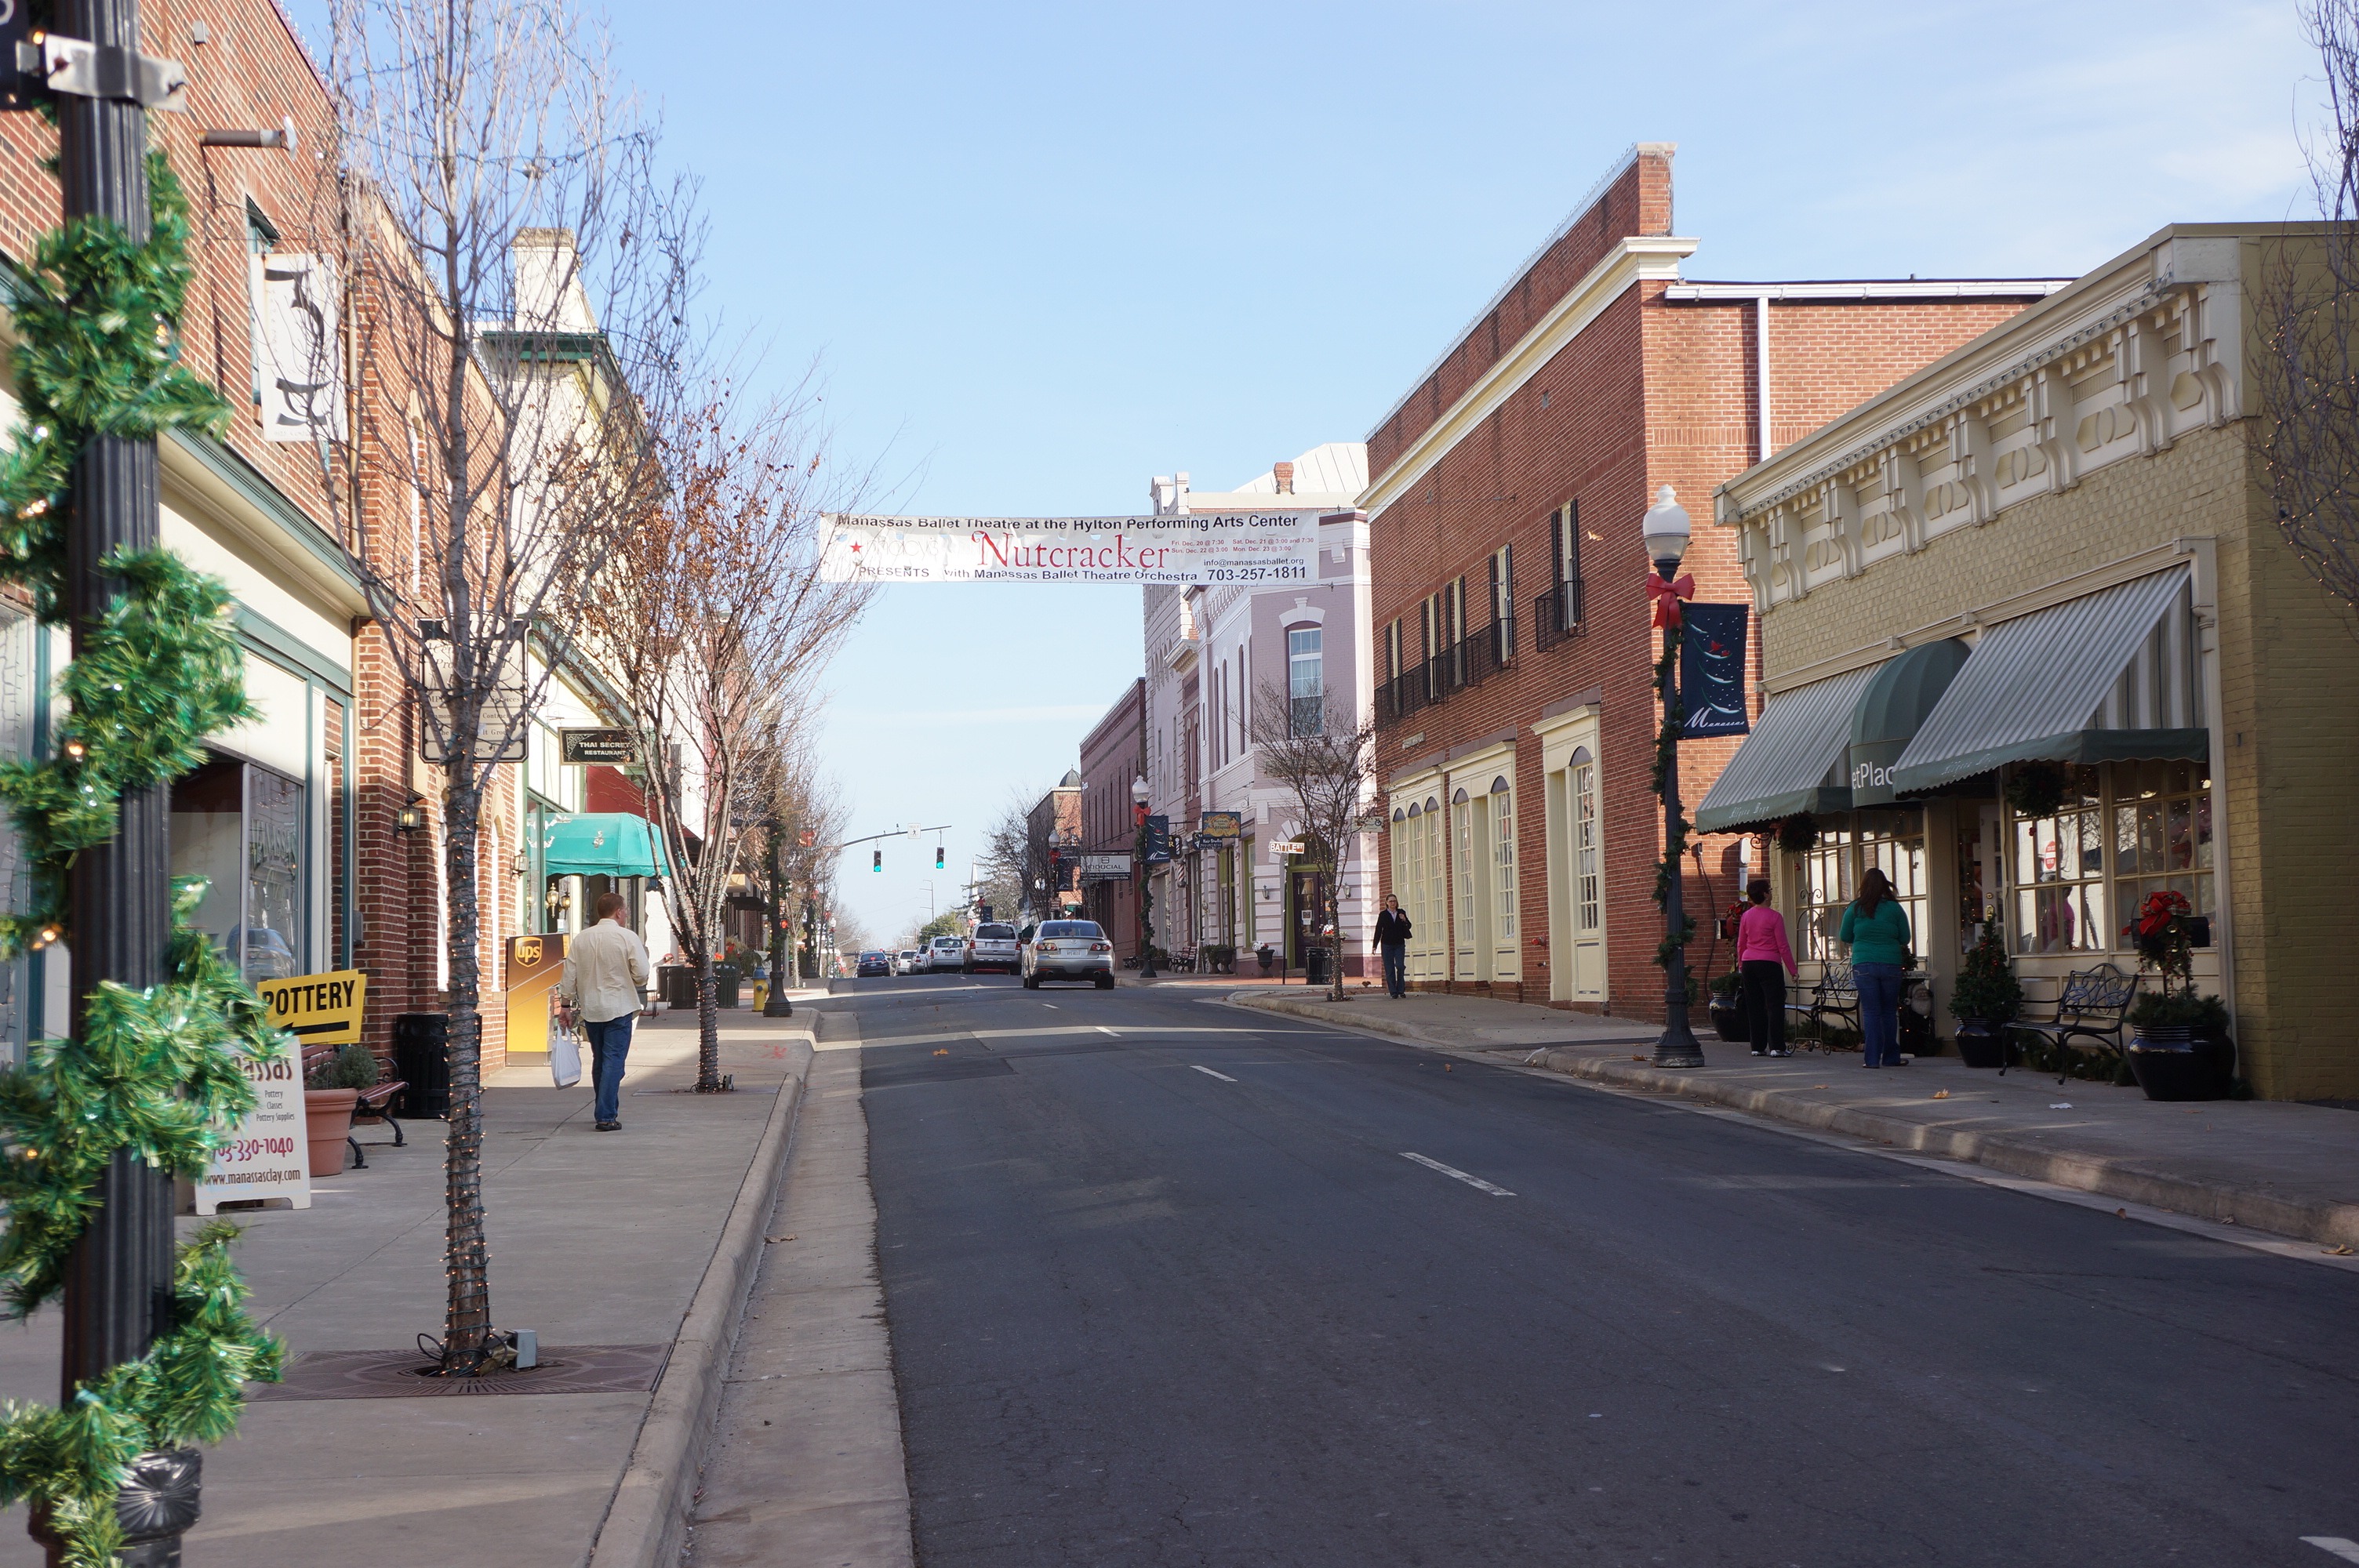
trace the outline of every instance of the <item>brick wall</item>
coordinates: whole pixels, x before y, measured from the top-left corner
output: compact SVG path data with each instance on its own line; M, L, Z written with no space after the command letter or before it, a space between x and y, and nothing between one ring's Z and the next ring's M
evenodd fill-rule
M1704 601L1747 601L1732 537L1710 526L1712 489L1753 461L1757 379L1750 305L1666 302L1661 282L1628 289L1372 523L1373 619L1378 649L1396 617L1414 658L1419 600L1462 572L1469 578L1469 631L1486 624L1487 557L1503 544L1514 546L1518 625L1516 665L1379 731L1379 780L1508 734L1515 738L1519 979L1490 989L1519 1000L1547 1000L1549 925L1540 747L1528 728L1552 704L1593 689L1600 692L1600 803L1611 1011L1659 1018L1664 981L1652 961L1662 918L1650 897L1662 838L1649 771L1657 714L1650 683L1655 643L1644 592L1640 520L1657 486L1673 484L1697 526L1686 569ZM1773 428L1790 438L1822 423L2017 312L2014 303L1910 301L1772 306L1770 386ZM1669 232L1669 157L1644 153L1371 438L1371 475L1377 476L1623 235ZM1532 646L1531 600L1549 585L1549 514L1567 500L1579 503L1587 611L1582 633L1543 654ZM1691 811L1736 746L1734 740L1690 742L1681 747L1681 796ZM1706 844L1711 889L1690 881L1689 909L1703 913L1733 893L1732 839ZM1602 222L1603 215L1634 213L1638 225ZM1381 885L1392 892L1390 855L1382 856Z

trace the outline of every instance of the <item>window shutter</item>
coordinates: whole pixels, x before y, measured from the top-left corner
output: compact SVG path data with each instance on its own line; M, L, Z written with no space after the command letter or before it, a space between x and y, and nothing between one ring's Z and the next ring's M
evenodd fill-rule
M1564 508L1558 508L1550 515L1551 545L1550 552L1551 565L1551 586L1564 581L1565 546Z

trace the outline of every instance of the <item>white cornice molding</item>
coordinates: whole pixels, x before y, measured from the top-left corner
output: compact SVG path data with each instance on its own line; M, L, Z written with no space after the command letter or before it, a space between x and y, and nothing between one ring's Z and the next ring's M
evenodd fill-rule
M1619 241L1516 344L1490 367L1375 480L1356 503L1373 517L1408 492L1446 453L1500 406L1625 292L1641 281L1678 280L1680 262L1697 249L1697 239L1665 236L1629 236Z

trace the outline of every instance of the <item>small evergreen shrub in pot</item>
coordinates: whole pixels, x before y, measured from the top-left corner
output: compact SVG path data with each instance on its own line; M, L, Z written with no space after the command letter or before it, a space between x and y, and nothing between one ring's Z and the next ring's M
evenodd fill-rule
M2008 1064L2008 1025L2020 1012L2023 990L2008 959L1996 916L1984 922L1975 945L1969 950L1951 991L1948 1009L1959 1022L1956 1037L1962 1062L1970 1068L2004 1069Z

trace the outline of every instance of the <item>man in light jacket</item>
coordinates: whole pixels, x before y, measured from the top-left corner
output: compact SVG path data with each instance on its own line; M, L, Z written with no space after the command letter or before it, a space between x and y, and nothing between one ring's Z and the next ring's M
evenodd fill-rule
M599 1131L619 1130L619 1095L634 1022L643 1000L650 973L647 952L639 936L621 923L627 903L620 893L607 892L596 903L597 925L571 940L564 961L559 994L570 1015L577 1011L592 1048L595 1128Z

